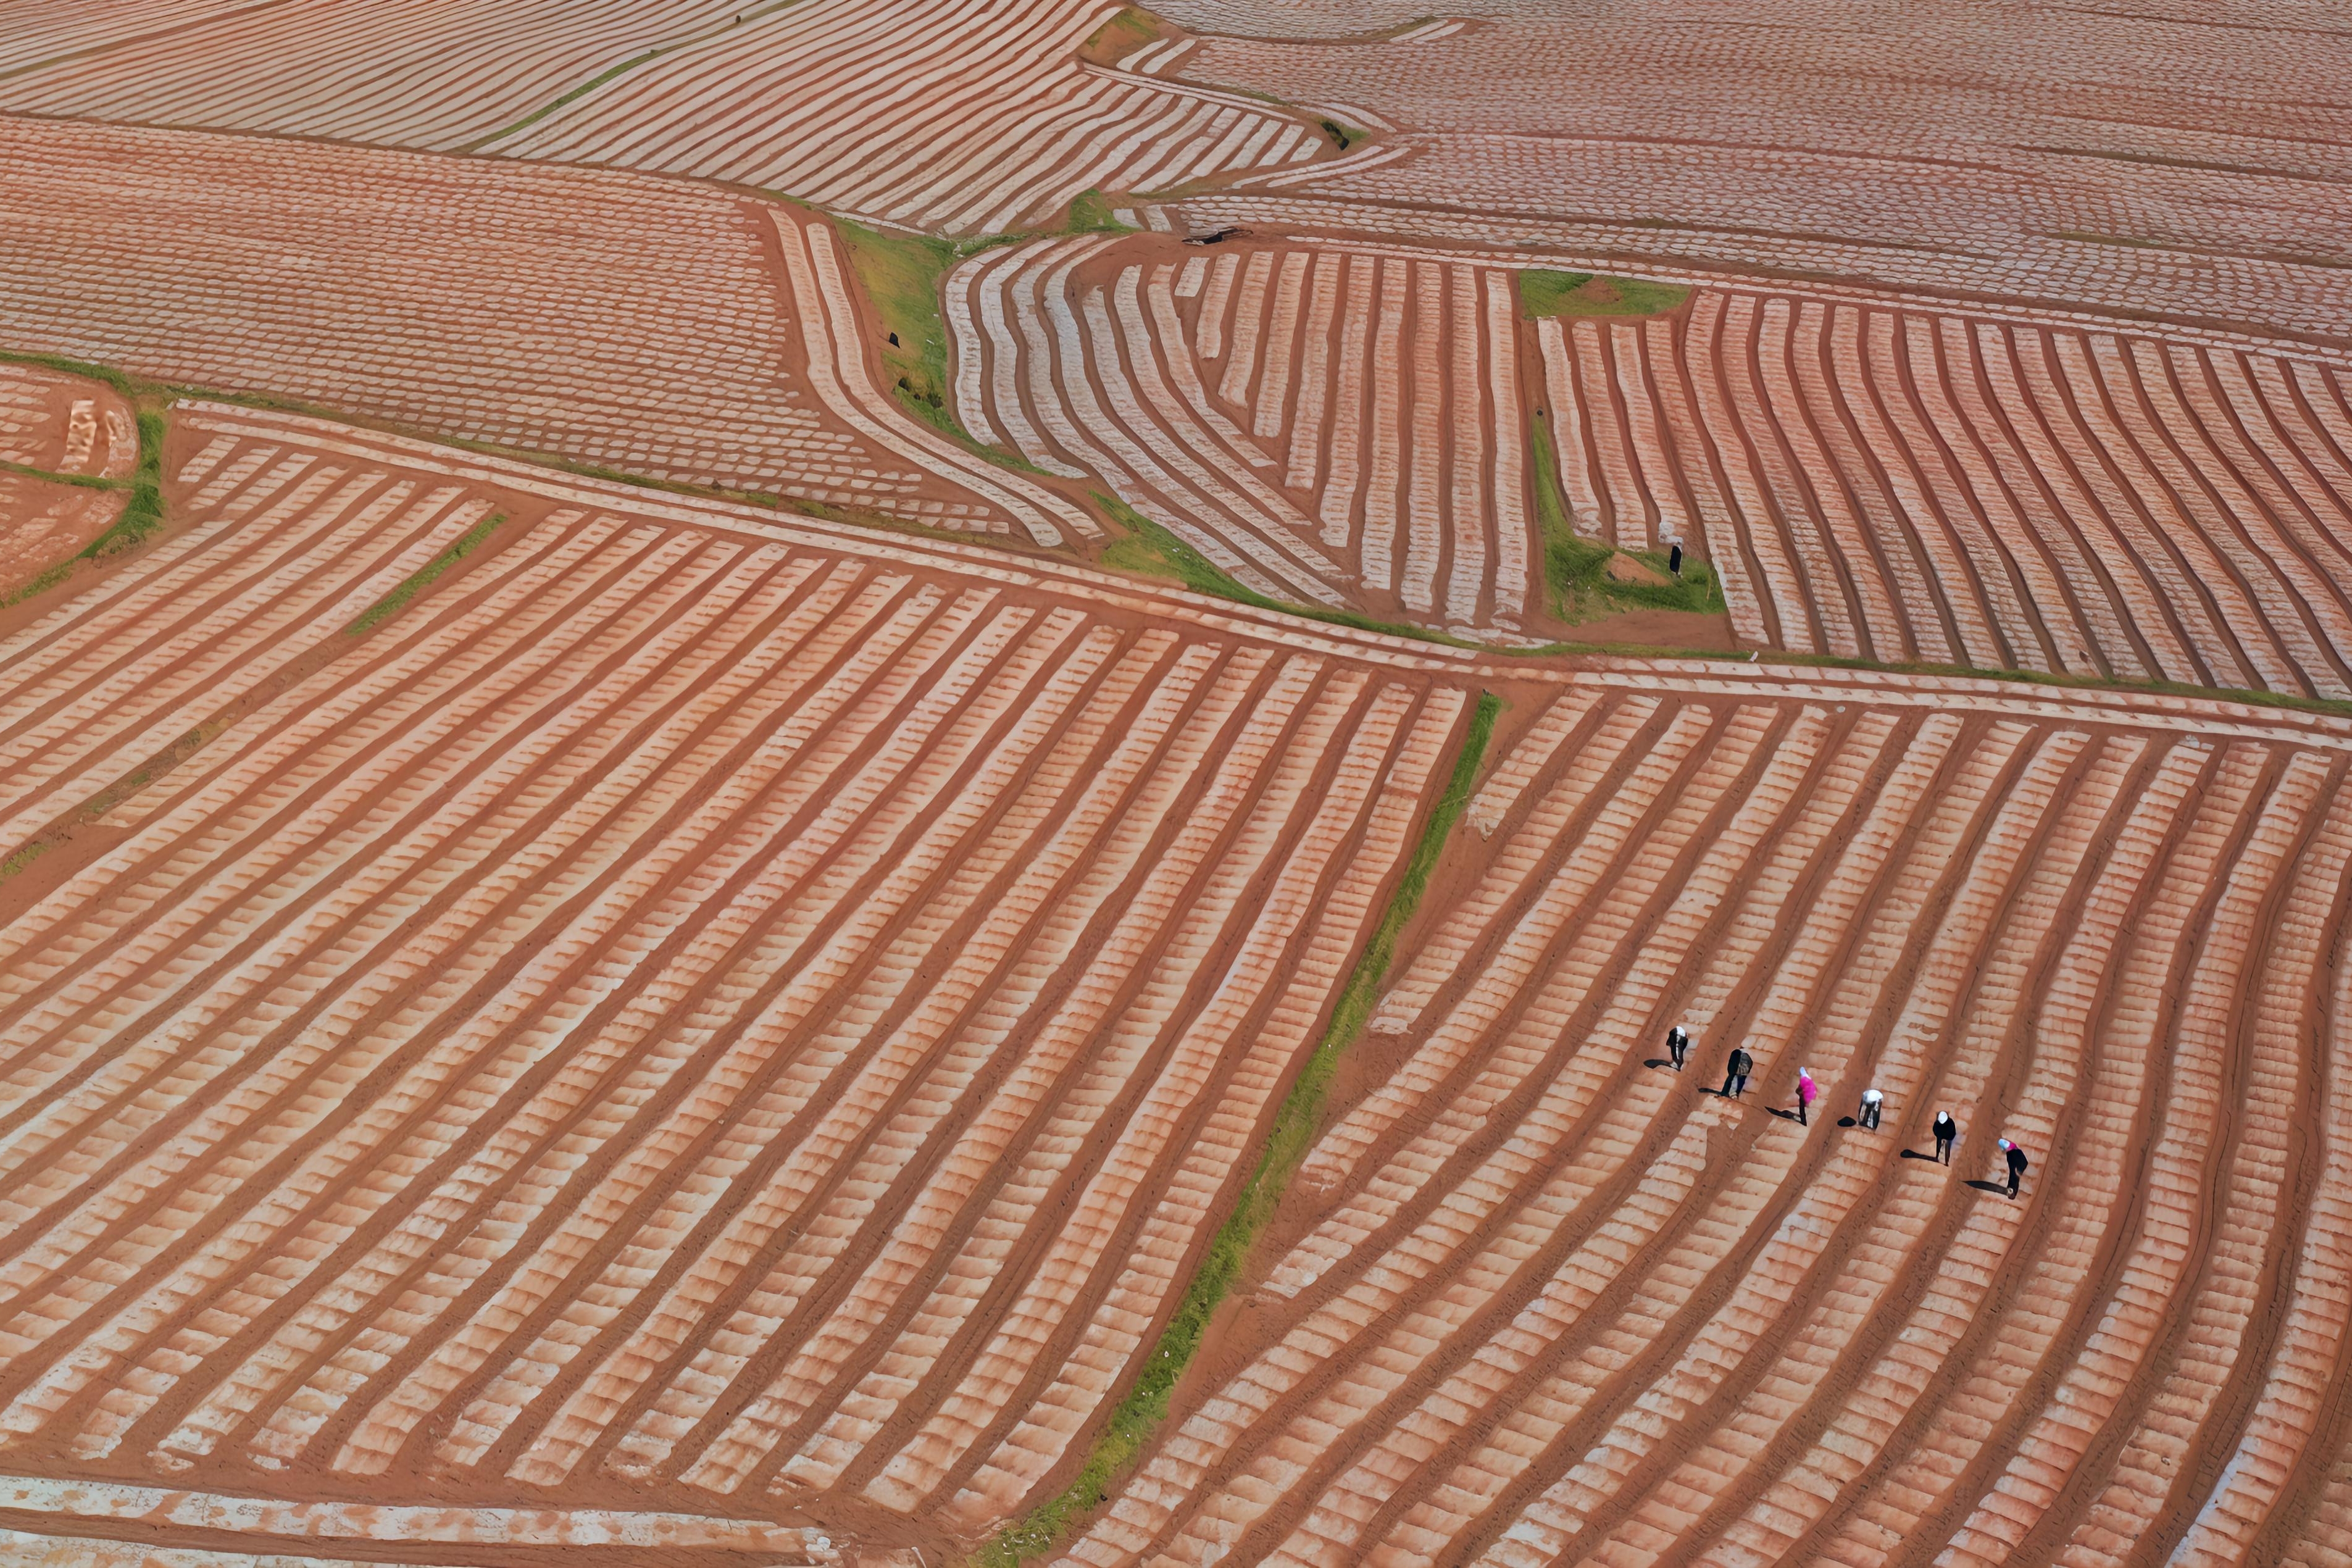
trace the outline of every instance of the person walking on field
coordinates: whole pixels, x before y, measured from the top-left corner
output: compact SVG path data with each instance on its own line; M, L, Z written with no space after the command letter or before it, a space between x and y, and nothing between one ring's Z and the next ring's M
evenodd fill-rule
M1865 1089L1862 1095L1858 1122L1861 1127L1869 1130L1879 1129L1883 1100L1882 1092L1874 1088Z
M1957 1123L1947 1111L1939 1110L1934 1123L1934 1131L1937 1146L1937 1155L1945 1164L1949 1165L1951 1150L1958 1134Z
M1752 1057L1742 1048L1735 1047L1728 1059L1727 1076L1722 1092L1727 1097L1738 1097L1743 1094L1752 1069Z
M1808 1068L1801 1068L1797 1089L1800 1124L1809 1124L1809 1108L1819 1093L1818 1088Z
M1670 1028L1666 1037L1666 1042L1674 1068L1679 1073L1684 1068L1690 1037L1688 1031L1683 1025L1678 1024Z
M2009 1140L2000 1140L2000 1147L2004 1151L2008 1175L2007 1195L2013 1200L2019 1194L2021 1181L2029 1163L2023 1151Z

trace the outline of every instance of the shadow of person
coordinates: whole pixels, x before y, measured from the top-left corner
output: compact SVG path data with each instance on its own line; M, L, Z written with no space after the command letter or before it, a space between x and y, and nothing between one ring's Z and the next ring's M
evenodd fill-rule
M1906 1148L1900 1152L1903 1158L1935 1163L1937 1157L1932 1153L1920 1152L1913 1149Z
M1841 1128L1852 1128L1857 1125L1856 1119L1850 1116L1839 1118L1835 1125Z
M1644 1061L1644 1067L1651 1068L1671 1068L1673 1064L1670 1058L1649 1058Z
M1800 1119L1797 1112L1780 1108L1768 1106L1764 1108L1769 1114L1786 1120L1795 1121Z
M2006 1196L2009 1191L2004 1184L1981 1179L1970 1179L1966 1184L1969 1187L1980 1191Z

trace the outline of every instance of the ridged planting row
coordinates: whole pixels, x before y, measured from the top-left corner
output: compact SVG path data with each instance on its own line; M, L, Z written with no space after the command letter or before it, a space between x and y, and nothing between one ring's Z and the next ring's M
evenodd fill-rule
M2352 411L2338 374L2315 363L2132 338L1738 292L1704 291L1685 313L1639 321L1546 321L1540 333L1563 479L1575 527L1595 537L1638 545L1669 531L1704 538L1723 574L1740 635L1756 644L1875 658L2071 672L2352 697Z
M1058 1560L1068 1564L1731 1564L2340 1561L2341 1513L2313 1509L2347 1436L2346 1132L2323 1118L2352 1081L2341 952L2352 821L2340 759L2294 746L1854 705L1688 698L1624 689L1571 694L1536 719L1469 807L1483 846L1374 1016L1396 1064L1332 1121L1303 1165L1263 1279L1222 1360ZM1995 1138L2021 1143L2033 1164L2011 1202ZM1734 1045L1756 1060L1745 1099L1717 1093ZM1927 1154L1939 1108L1963 1129L1950 1167ZM1676 1021L1696 1036L1689 1072L1672 1071L1661 1041ZM1881 1131L1849 1124L1864 1087L1885 1094ZM1791 1091L1801 1066L1826 1093L1801 1123Z
M1261 593L1467 631L1517 629L1533 589L1527 451L1517 364L1517 318L1510 273L1467 263L1383 258L1337 247L1234 246L1206 256L1156 242L1049 241L969 260L947 280L957 408L967 427L1061 473L1097 475L1223 570Z
M191 420L186 527L0 643L18 815L34 821L219 713L228 727L106 813L104 838L58 868L0 931L0 1469L46 1476L129 1472L232 1492L430 1497L604 1506L620 1480L677 1510L768 1513L813 1489L976 1533L1016 1509L1089 1433L1171 1310L1373 921L1465 721L1467 692L1423 673L1139 617L998 569L929 570L769 535L585 508L520 510L461 569L294 679L269 679L478 512L482 499Z
M400 0L363 8L261 5L132 34L92 15L80 27L43 28L45 65L0 82L0 110L93 120L257 132L439 151L476 148L515 157L693 175L778 190L841 211L954 233L983 233L1045 223L1082 190L1163 190L1216 173L1297 164L1326 149L1318 129L1267 101L1092 67L1076 51L1118 8L1101 0L960 0L943 6L893 0L807 0L793 5L745 5L738 0L529 0L520 5Z
M150 5L151 24L126 38L90 17L83 29L52 28L49 63L0 83L0 109L89 119L291 134L441 151L457 150L543 109L561 95L651 50L728 26L746 6L740 0L382 0L362 8L254 5L247 4L181 5L177 17Z
M2352 339L2352 206L2345 203L2346 133L2326 89L2347 68L2343 43L2305 2L2240 16L2221 28L2200 8L2049 10L2012 0L1977 5L1935 0L1858 19L1842 0L1766 0L1738 11L1482 0L1464 30L1359 43L1349 37L1430 18L1396 0L1171 0L1161 16L1210 36L1184 61L1187 77L1396 126L1405 158L1324 172L1292 187L1303 204L1213 195L1198 222L1454 238L1476 247L1531 238L1624 272L1680 258L1706 267L1934 290L1946 299L2004 299L2091 307L2139 321L2166 319L2326 339L2338 352Z
M1164 190L1216 173L1301 162L1326 146L1313 124L1261 100L1203 91L1087 65L1075 52L1118 8L1103 0L959 0L937 5L901 0L811 0L759 16L622 76L487 148L518 157L602 163L758 184L837 210L952 233L987 233L1045 223L1082 190Z
M271 140L0 118L0 157L11 169L0 203L0 311L7 346L52 352L198 386L292 396L446 435L540 451L646 474L885 512L940 528L1024 532L1048 543L1084 521L1083 511L1017 475L977 461L913 420L868 377L868 335L823 223L767 202L647 177Z

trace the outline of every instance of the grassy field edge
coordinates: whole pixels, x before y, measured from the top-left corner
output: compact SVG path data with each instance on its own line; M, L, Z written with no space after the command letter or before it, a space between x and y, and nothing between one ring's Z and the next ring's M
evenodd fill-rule
M1445 787L1438 798L1382 918L1343 988L1328 1026L1276 1113L1263 1152L1132 1388L1116 1409L1074 1481L1061 1493L995 1535L971 1561L980 1568L1013 1568L1054 1548L1072 1522L1107 1500L1111 1485L1130 1468L1166 1415L1170 1396L1242 1267L1244 1260L1315 1136L1325 1095L1341 1058L1370 1016L1395 948L1471 795L1502 704L1492 692L1480 694Z

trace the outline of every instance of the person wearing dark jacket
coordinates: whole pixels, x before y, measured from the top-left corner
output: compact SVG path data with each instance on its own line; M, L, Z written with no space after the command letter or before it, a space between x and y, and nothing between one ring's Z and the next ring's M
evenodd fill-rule
M1722 1092L1725 1096L1737 1097L1743 1094L1752 1069L1752 1057L1742 1048L1735 1047L1728 1059L1727 1076Z
M1939 1110L1934 1123L1934 1131L1937 1145L1937 1156L1946 1164L1949 1164L1952 1147L1957 1138L1958 1130L1956 1122L1948 1112Z
M1676 1071L1680 1072L1685 1065L1690 1036L1685 1027L1678 1024L1668 1030L1666 1042L1672 1064Z
M2027 1156L2021 1148L2004 1138L1999 1142L2004 1152L2008 1175L2007 1195L2013 1199L2018 1195L2021 1177L2029 1163Z

